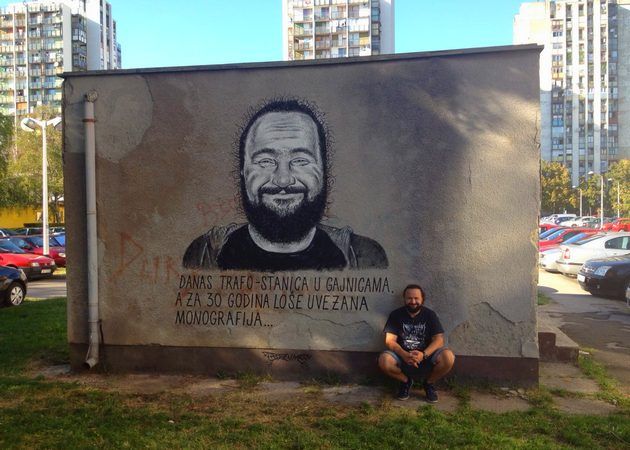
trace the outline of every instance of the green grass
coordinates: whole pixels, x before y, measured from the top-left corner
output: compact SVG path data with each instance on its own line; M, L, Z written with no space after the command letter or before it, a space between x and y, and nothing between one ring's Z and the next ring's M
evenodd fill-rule
M253 448L284 449L338 448L379 449L410 447L451 448L602 448L617 449L630 447L630 414L627 409L606 417L567 415L551 408L551 395L543 389L527 392L533 407L530 411L499 414L473 410L469 405L471 391L479 388L460 384L451 385L462 406L455 412L446 414L427 405L414 410L400 408L388 399L376 405L364 403L356 406L328 403L321 394L322 384L309 384L293 398L272 399L257 395L257 384L268 379L241 373L237 378L241 387L206 396L191 397L181 393L141 394L124 394L92 387L29 376L29 369L38 365L64 363L68 358L65 341L65 299L37 301L27 301L19 307L0 309L0 448L155 448L226 449Z
M618 382L608 374L604 366L594 360L592 355L596 350L586 348L584 353L581 352L578 359L578 364L585 375L597 382L601 390L597 395L602 399L611 403L618 405L626 410L630 410L630 399L619 391L618 386Z
M550 297L542 293L538 292L537 299L537 305L540 306L546 305L550 303L552 301Z
M22 373L28 366L40 364L60 364L68 362L68 351L66 335L66 298L59 298L44 300L27 299L19 307L0 308L0 375L13 375Z

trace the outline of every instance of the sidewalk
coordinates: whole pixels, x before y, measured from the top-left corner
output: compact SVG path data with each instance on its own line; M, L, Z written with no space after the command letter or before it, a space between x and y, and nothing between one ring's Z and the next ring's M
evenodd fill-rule
M463 386L453 389L439 388L439 401L436 405L427 403L421 386L415 385L408 401L399 401L394 398L395 392L391 387L348 384L330 385L311 383L261 381L257 383L248 382L246 388L237 380L195 376L143 374L109 375L90 373L76 374L70 373L69 366L50 367L35 374L56 381L73 382L96 389L135 395L147 395L163 393L189 396L194 399L202 399L213 396L219 396L246 389L250 397L265 401L302 398L306 401L316 396L333 404L355 406L364 404L376 406L386 403L393 407L415 410L420 407L433 407L440 411L451 412L468 405L471 409L500 413L515 411L527 411L540 401L541 392L550 392L552 405L558 411L573 414L606 415L619 411L620 407L595 398L600 391L596 383L585 376L576 366L566 363L540 363L540 385L545 388L541 391L536 389L528 390L506 386L499 386L478 388Z

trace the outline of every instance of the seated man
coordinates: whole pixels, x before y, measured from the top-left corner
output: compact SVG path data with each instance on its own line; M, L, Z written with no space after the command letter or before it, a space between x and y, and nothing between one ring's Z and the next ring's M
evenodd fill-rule
M401 382L397 398L401 400L407 400L414 378L423 378L427 402L436 403L438 398L434 383L445 375L452 369L455 357L452 351L444 347L444 332L436 313L423 305L426 296L420 285L410 284L403 291L405 306L395 310L390 314L384 329L386 350L378 357L379 368L387 375Z

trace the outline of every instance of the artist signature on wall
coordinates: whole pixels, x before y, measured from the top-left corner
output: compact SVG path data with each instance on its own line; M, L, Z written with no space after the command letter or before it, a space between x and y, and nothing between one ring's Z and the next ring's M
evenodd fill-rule
M308 361L311 359L312 355L304 353L278 353L263 351L263 355L266 357L269 362L268 364L272 365L274 361L280 360L289 362L290 361L296 361L303 366L307 365Z

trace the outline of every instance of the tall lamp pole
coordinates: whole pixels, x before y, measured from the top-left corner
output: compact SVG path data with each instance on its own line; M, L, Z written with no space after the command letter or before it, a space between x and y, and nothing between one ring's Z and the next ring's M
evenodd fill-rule
M581 218L583 216L582 212L583 208L582 207L582 189L577 186L573 186L573 189L578 189L579 191L579 205L580 203L579 210L579 214Z
M604 212L604 179L603 175L599 175L601 176L600 198L600 229L603 228ZM588 175L594 175L595 173L596 172L590 171L589 170Z
M618 179L617 184L617 217L619 220L620 216L620 182Z
M25 131L31 132L36 131L37 127L41 128L42 132L42 214L43 236L43 255L49 255L49 234L48 211L48 192L47 169L47 144L46 129L49 125L55 128L59 128L62 120L60 116L49 120L40 120L27 117L21 120L21 128Z

